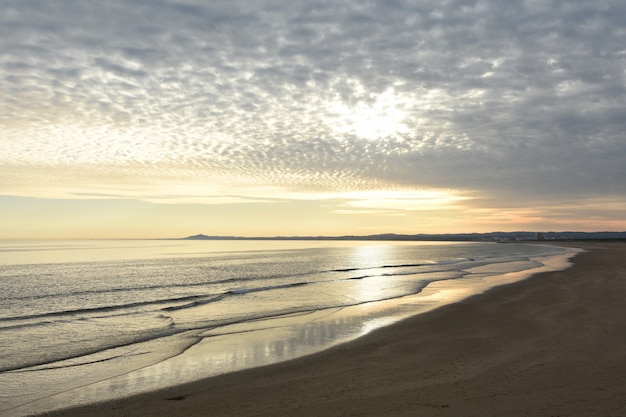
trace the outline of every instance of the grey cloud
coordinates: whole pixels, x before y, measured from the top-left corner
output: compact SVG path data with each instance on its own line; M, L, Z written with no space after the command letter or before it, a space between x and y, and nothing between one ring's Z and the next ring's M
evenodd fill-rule
M1 97L4 112L43 126L59 116L54 105L32 105L32 100L54 104L57 96L71 119L85 120L104 128L116 123L126 131L153 126L140 134L160 143L146 147L166 150L152 156L152 163L199 167L214 175L219 169L234 176L266 174L269 182L287 181L293 188L313 186L336 188L397 182L418 187L467 188L512 197L518 192L528 196L625 193L626 174L621 162L626 155L625 32L626 4L622 2L470 0L464 1L236 1L111 1L107 2L10 0L0 22L0 47L5 54L0 63L4 73L0 86L11 97ZM405 104L407 132L373 142L337 133L323 123L330 115L329 102L373 104L389 87L415 104ZM231 135L231 140L215 139L220 135Z
M108 71L123 78L139 79L147 76L148 72L144 70L140 69L131 68L120 64L107 58L101 57L97 57L93 59L94 65L98 66L106 71Z

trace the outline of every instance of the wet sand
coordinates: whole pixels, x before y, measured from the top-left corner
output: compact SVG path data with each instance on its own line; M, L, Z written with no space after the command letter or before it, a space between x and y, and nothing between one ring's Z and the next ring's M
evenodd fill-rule
M574 266L564 271L541 273L521 282L493 289L488 292L378 330L357 340L314 355L275 365L238 372L131 398L47 414L70 417L157 416L324 416L562 416L626 416L626 242L572 244L588 251L573 258Z

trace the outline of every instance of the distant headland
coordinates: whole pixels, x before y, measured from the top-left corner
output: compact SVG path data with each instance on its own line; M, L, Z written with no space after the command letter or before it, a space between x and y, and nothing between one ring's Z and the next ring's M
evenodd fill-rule
M626 240L626 232L538 232L520 231L518 232L461 233L457 234L395 234L391 233L360 236L355 235L333 236L284 236L262 237L220 236L212 236L201 234L180 238L182 240L320 240L339 241L343 240L360 241L467 241L504 242L527 241L556 241L579 240Z

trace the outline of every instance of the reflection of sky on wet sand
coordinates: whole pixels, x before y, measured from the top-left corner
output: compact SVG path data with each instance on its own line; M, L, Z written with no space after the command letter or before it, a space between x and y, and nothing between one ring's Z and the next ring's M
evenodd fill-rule
M384 326L416 314L422 313L484 291L495 286L521 280L534 273L565 268L571 253L557 257L539 259L546 266L530 271L515 272L497 276L483 276L479 274L452 284L445 281L434 282L417 295L374 303L367 303L346 308L322 310L306 314L296 314L272 319L221 327L198 334L201 339L182 354L145 367L94 383L94 376L105 369L115 366L116 357L105 363L89 365L90 380L84 380L84 386L62 392L9 411L8 417L23 416L32 412L57 408L89 402L95 399L102 401L141 392L153 390L239 370L271 364L307 355L356 338ZM375 281L360 280L364 282L361 291L376 291ZM46 370L33 377L33 384L39 378L46 378Z

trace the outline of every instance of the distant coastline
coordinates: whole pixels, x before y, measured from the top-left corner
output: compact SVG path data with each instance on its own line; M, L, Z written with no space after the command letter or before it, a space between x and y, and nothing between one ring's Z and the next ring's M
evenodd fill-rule
M395 234L391 233L360 236L356 235L332 236L284 236L262 237L222 236L214 236L199 234L177 239L175 240L299 240L303 241L310 240L319 240L340 241L344 240L359 241L460 241L476 242L480 241L493 242L556 241L599 240L626 240L626 232L537 232L521 231L519 232L462 233L458 234Z

